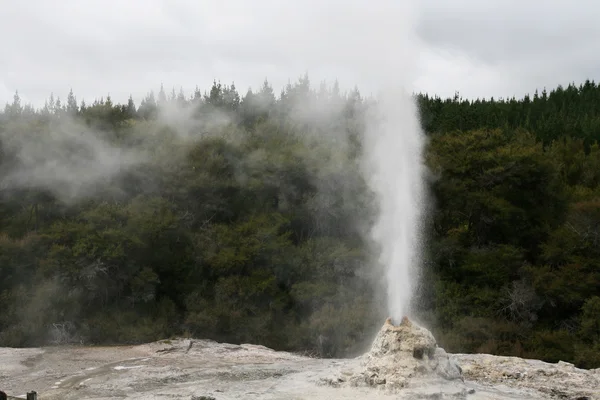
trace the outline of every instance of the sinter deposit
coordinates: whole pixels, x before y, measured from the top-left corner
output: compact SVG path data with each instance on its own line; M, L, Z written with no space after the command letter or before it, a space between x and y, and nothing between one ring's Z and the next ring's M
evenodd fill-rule
M27 349L0 348L0 389L12 396L25 397L25 392L36 390L40 400L61 399L187 399L212 398L216 400L249 399L283 400L390 399L536 399L600 400L600 370L581 370L568 363L551 364L533 360L485 355L449 355L440 348L429 331L405 318L397 327L388 319L375 339L370 352L356 359L317 359L272 350L262 346L224 344L206 340L176 339L135 346L103 347L68 346Z
M366 360L364 370L359 377L354 378L355 382L362 380L371 386L382 386L391 391L408 387L413 379L417 381L419 385L424 385L424 381L453 380L462 380L460 367L450 359L448 355L442 348L438 347L435 339L430 331L413 323L404 317L398 326L393 325L391 319L387 320L375 338L370 352L365 356Z

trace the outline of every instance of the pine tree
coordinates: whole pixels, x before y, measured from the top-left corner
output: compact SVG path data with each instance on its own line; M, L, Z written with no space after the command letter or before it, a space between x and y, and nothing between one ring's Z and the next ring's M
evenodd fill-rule
M19 117L22 113L23 109L21 105L21 100L17 90L15 92L12 104L6 104L5 108L5 112L9 117L10 118L15 118Z
M55 115L59 115L63 113L64 109L62 103L60 99L60 97L57 97L55 102L54 113Z
M56 110L56 105L54 96L52 92L51 93L47 104L47 108L50 114L54 114Z
M131 94L130 94L126 108L126 111L128 118L134 118L137 116L137 112L135 104Z
M180 90L177 96L176 102L177 100L177 105L181 108L187 106L187 101L185 97L185 95L183 91L183 88L180 87Z
M160 90L158 96L158 100L157 105L158 107L162 107L166 105L167 101L167 98L166 93L165 93L163 84L161 84Z
M71 115L72 116L77 115L79 111L79 107L78 107L76 98L73 93L73 92L72 88L69 92L67 99L67 103L66 108L67 114Z

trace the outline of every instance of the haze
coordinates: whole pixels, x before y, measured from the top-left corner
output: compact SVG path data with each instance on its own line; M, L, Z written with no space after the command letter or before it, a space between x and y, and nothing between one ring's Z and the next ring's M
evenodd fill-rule
M398 4L420 6L411 18L420 42L417 68L410 88L451 97L457 89L466 97L517 96L542 88L597 78L600 67L600 26L595 22L600 6L590 0L577 0L569 3L532 0L527 2L459 0L407 2L381 0L376 8L366 0L331 0L327 2L258 0L250 3L240 0L214 1L160 0L118 2L114 0L78 2L73 0L57 2L31 0L24 2L2 2L3 23L0 27L2 54L0 58L0 104L11 100L16 89L25 101L41 106L51 91L64 99L71 87L79 99L90 100L109 93L115 101L123 102L132 93L137 104L150 89L157 89L162 81L167 89L182 87L189 95L197 85L206 91L214 78L227 83L234 81L242 93L250 86L257 87L267 76L277 92L288 81L308 71L313 81L338 78L343 87L352 87L357 83L365 94L375 90L374 77L364 75L375 62L386 68L390 49L407 28L397 20ZM392 33L384 44L378 39L383 29Z

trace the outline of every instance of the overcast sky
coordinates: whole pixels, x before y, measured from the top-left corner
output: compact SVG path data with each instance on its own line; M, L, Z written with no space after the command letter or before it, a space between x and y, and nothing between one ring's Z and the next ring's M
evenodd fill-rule
M307 72L316 86L320 80L338 78L343 87L359 86L363 92L375 92L386 82L444 96L460 91L465 97L519 97L536 89L592 79L600 81L600 3L591 0L275 0L0 0L0 104L10 101L16 89L25 101L40 105L51 92L64 99L71 87L79 99L91 100L109 94L117 101L125 101L131 92L137 101L151 89L181 87L190 95L197 84L202 90L209 89L213 78L228 84L234 81L242 95L249 86L258 87L266 77L277 88Z

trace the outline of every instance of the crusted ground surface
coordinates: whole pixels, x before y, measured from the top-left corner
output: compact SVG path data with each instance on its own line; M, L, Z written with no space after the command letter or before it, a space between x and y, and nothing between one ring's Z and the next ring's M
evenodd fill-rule
M462 377L458 379L441 379L433 369L434 374L414 375L395 393L385 389L385 385L365 385L365 371L374 364L372 351L359 358L348 360L319 360L271 350L261 346L220 344L212 341L180 339L135 346L105 347L52 347L36 349L20 349L0 348L0 389L12 396L25 397L26 391L37 390L39 399L113 399L117 398L148 399L189 399L209 396L217 400L238 399L391 399L405 398L410 399L586 399L600 400L600 370L580 370L567 363L549 364L534 360L484 355L449 355L449 360L460 366Z

